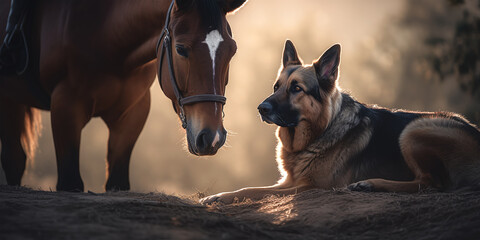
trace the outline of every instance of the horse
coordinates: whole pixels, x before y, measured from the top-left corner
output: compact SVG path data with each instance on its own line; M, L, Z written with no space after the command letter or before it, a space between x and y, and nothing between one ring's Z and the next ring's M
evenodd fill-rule
M29 47L29 66L25 74L0 76L0 121L1 161L9 185L20 185L27 158L33 157L40 124L39 110L50 110L57 166L57 191L85 191L79 168L79 152L81 131L92 117L100 117L106 124L109 131L107 161L107 173L106 190L130 190L129 163L134 145L145 124L150 108L150 89L157 75L163 92L172 102L174 110L181 120L186 132L189 152L196 155L213 155L224 144L227 133L223 126L223 109L225 89L228 81L229 63L237 49L226 15L240 8L247 0L104 0L100 1L74 0L33 0L25 30ZM9 1L1 1L0 6L0 27L5 26L9 8ZM2 31L0 37L4 38L6 32Z

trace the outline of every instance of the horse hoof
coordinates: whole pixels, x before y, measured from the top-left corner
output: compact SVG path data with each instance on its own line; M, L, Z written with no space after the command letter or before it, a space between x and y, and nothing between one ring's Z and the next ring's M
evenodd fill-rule
M83 182L79 181L81 182L73 183L57 183L56 190L58 191L75 192L83 192L84 190L84 186Z
M118 181L116 182L109 180L106 185L105 187L106 191L129 191L130 189L130 185L127 179L126 183L125 181L121 181L124 183L122 183Z
M60 187L58 186L56 187L57 191L73 192L82 192L84 191L83 187Z

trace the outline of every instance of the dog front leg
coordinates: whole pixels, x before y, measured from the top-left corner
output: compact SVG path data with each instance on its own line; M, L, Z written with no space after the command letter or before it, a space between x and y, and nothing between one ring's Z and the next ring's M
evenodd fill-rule
M310 187L304 186L284 188L279 185L272 185L274 186L262 187L255 187L239 189L239 190L231 192L226 192L213 195L200 199L200 204L210 204L215 202L219 202L229 204L236 202L236 201L241 202L247 199L255 200L259 200L269 195L289 195L298 193L312 188Z

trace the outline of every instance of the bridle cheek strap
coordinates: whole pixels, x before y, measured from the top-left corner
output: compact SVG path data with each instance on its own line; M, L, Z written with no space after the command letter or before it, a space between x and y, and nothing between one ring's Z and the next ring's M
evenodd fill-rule
M161 43L162 44L161 54L156 56L159 63L158 70L158 80L161 87L163 89L161 78L161 72L163 61L164 54L166 53L169 72L171 82L174 93L178 103L180 107L179 117L182 122L182 127L185 129L187 125L186 119L183 106L189 104L200 102L217 102L223 105L226 101L226 97L221 95L211 94L202 94L183 97L178 87L174 72L170 32L168 28L169 25L171 12L174 4L173 0L169 7L166 17L165 25L160 36L156 46L156 54L157 54Z

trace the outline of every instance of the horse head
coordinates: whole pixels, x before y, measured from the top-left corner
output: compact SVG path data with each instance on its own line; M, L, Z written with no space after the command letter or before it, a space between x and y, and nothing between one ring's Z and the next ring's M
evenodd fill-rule
M179 116L186 130L188 147L191 153L197 155L213 155L225 142L227 133L223 125L223 109L225 90L228 80L229 63L237 49L230 27L226 19L226 14L239 8L247 0L175 0L167 17L162 46L157 51L160 64L159 71L159 80L165 95L171 99L175 110Z

